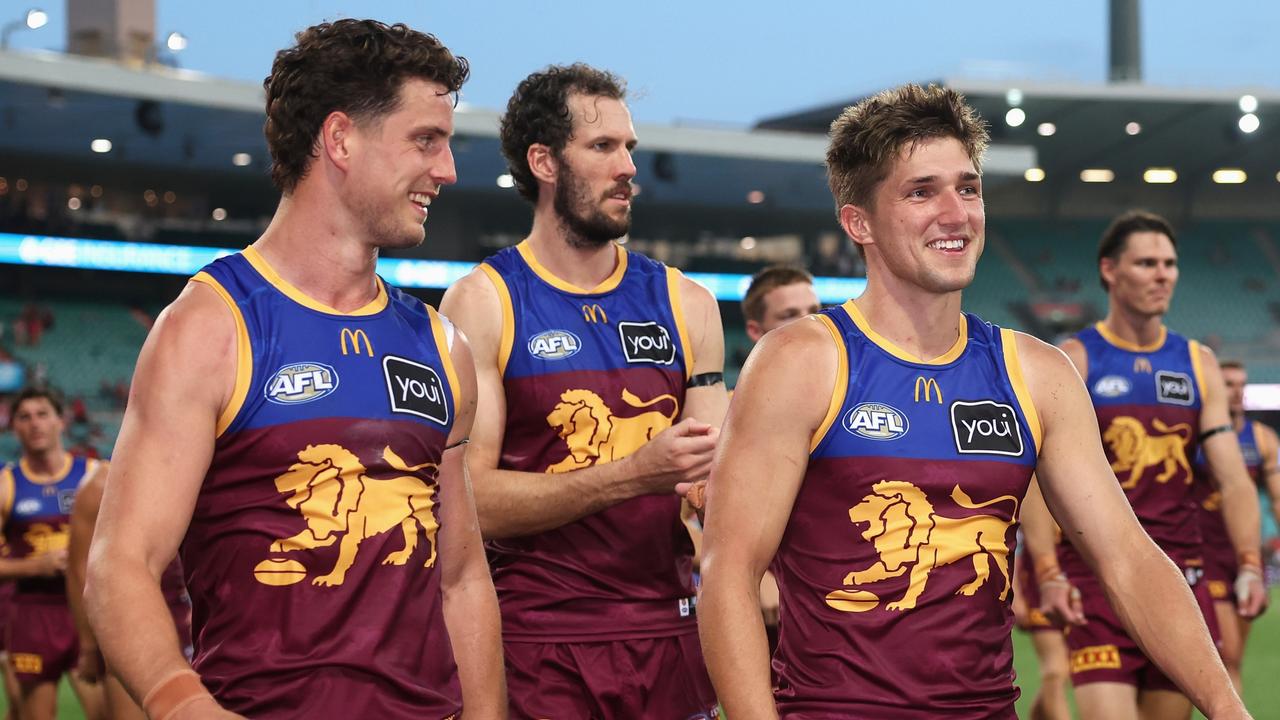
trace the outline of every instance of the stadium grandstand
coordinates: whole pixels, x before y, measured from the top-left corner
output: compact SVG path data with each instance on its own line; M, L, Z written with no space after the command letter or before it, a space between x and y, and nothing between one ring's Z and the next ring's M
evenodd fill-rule
M253 243L272 217L279 198L270 181L261 87L158 64L150 46L129 58L0 49L0 400L0 427L8 426L8 397L28 384L54 386L67 397L69 450L109 458L121 421L137 354L156 315L205 262ZM921 77L960 90L989 123L993 142L983 165L987 226L985 256L965 297L966 309L994 323L1054 341L1101 318L1108 302L1097 277L1096 244L1109 219L1131 207L1151 209L1175 223L1182 272L1168 324L1250 368L1247 407L1275 426L1280 410L1280 133L1258 128L1257 108L1280 107L1280 91L1257 88L1160 88L1134 81L1090 84ZM843 101L805 109L783 109L746 130L640 124L634 218L627 246L679 268L711 289L721 303L730 382L750 350L739 303L753 272L781 262L809 268L822 303L838 303L861 292L862 262L835 222L823 164L827 130L842 108L882 88L863 86ZM498 110L461 104L455 115L458 182L432 210L424 245L384 256L379 268L387 280L437 305L445 289L490 253L518 242L529 229L529 206L519 198L498 147ZM0 460L14 457L18 447L12 433L0 434Z

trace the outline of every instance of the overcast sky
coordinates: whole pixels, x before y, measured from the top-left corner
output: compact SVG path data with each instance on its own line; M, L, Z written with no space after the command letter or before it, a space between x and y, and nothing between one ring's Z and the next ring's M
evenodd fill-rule
M184 68L258 83L269 70L274 51L291 43L293 33L310 24L353 14L406 24L433 33L472 62L472 79L464 89L464 101L480 107L501 108L519 79L543 65L581 60L616 72L628 79L633 112L638 122L695 125L749 126L762 117L851 98L898 83L951 77L1103 83L1107 77L1107 1L1058 2L1003 0L963 3L932 0L861 2L855 0L781 3L756 0L649 0L632 3L574 2L570 0L361 0L218 0L211 2L157 0L157 36L178 29L191 39L178 59ZM1280 86L1280 3L1244 0L1149 0L1142 5L1144 79L1150 84L1251 89ZM12 35L13 48L65 49L66 0L43 6L50 14L49 26ZM4 1L0 12L19 18L31 1Z

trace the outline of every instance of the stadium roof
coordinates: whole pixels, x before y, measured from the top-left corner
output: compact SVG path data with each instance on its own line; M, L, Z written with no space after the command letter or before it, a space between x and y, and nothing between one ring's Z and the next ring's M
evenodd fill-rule
M1122 186L1130 202L1154 205L1181 204L1185 210L1211 203L1228 205L1231 215L1276 214L1274 200L1280 199L1280 112L1280 90L1256 88L1219 89L1160 87L1137 84L1098 84L993 82L951 78L938 82L961 91L989 123L994 143L1031 146L1044 173L1043 192L1054 193L1056 204L1069 203L1072 192L1083 192L1088 199L1098 194L1081 190L1081 173L1086 169L1109 170L1115 175L1109 193ZM822 134L842 109L862 97L764 119L756 125L761 129ZM1213 182L1213 173L1220 169L1243 169L1249 194L1233 196ZM1174 170L1177 181L1162 190L1148 186L1143 175L1151 168ZM1248 94L1256 101L1257 129L1251 133L1243 132L1241 99ZM1014 127L1005 118L1015 106L1023 112L1020 125ZM1155 179L1170 179L1168 172L1155 175Z

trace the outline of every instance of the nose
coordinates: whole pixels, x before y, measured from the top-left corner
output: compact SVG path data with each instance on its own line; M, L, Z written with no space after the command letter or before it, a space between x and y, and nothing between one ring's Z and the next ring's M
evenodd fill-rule
M451 146L447 144L434 160L430 173L434 182L439 186L451 185L457 182L456 166Z
M619 150L620 160L614 178L620 182L629 181L637 175L637 169L631 151L624 147Z
M950 226L956 226L964 224L968 218L968 214L964 199L957 192L951 191L940 193L938 222L943 225Z

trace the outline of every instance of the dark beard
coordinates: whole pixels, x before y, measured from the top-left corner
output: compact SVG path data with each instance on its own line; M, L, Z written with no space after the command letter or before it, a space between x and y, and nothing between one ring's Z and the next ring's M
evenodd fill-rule
M571 246L578 248L598 248L629 233L630 213L621 220L614 220L601 211L590 196L589 191L569 169L567 163L562 163L563 170L555 192L553 206L559 219L568 231L566 239Z

